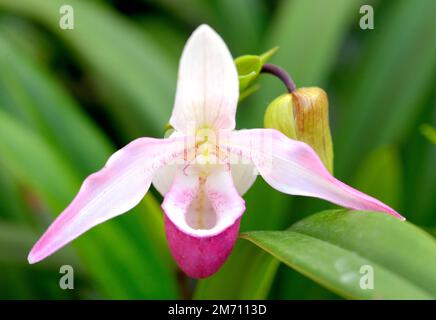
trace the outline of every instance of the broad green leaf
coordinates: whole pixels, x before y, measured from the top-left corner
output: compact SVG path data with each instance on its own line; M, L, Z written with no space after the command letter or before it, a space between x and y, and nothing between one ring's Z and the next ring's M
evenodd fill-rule
M297 271L284 264L280 264L273 286L268 297L270 299L293 300L338 300L342 298L317 283L311 279L302 275Z
M102 4L94 2L73 0L68 2L74 9L74 30L62 30L59 26L59 8L66 3L61 0L25 0L21 1L5 0L0 3L0 8L26 15L44 24L70 47L77 56L79 61L92 78L95 86L103 99L112 107L110 110L113 118L123 128L123 132L135 137L149 133L160 133L162 127L169 117L173 101L176 78L176 71L166 59L161 48L145 33Z
M430 228L426 228L427 233L428 232L435 237L436 237L436 229Z
M436 295L436 276L434 272L436 265L436 243L434 238L408 222L402 222L386 214L340 210L332 210L316 214L295 224L285 231L255 231L246 233L242 236L251 241L294 269L331 290L346 298L361 299L434 299ZM374 277L374 288L370 290L361 288L362 277L368 274L367 267L372 268Z
M436 44L434 31L435 27L434 13L436 9L436 2L431 0L415 1L397 1L377 24L365 45L367 49L362 52L363 58L355 72L355 76L346 80L350 85L343 102L343 112L335 136L335 156L337 160L337 172L340 177L351 177L352 170L371 149L398 141L405 138L417 116L424 106L422 98L426 93L433 90L436 65Z
M174 298L177 294L173 277L161 258L159 254L153 255L151 250L143 251L140 246L135 246L130 237L123 232L122 225L112 220L91 230L74 242L84 266L99 287L108 298ZM33 189L54 212L60 212L78 189L80 181L70 166L62 160L62 156L43 140L24 128L17 122L3 112L0 112L0 161L19 178L22 183ZM68 259L64 262L68 264Z

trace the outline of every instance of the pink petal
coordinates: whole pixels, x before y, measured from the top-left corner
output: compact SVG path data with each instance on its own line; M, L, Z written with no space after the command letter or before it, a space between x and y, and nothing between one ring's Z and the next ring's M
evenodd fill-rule
M178 172L170 190L166 195L162 207L165 212L165 225L168 242L173 256L183 271L190 276L196 278L206 277L216 272L226 260L233 247L238 235L240 218L245 210L245 205L243 200L239 195L233 184L230 172L225 170L211 172L205 176L193 174L188 175L183 171Z
M219 35L207 25L202 25L196 29L188 40L183 51L179 66L177 89L174 107L170 123L176 130L186 133L197 128L222 129L233 129L235 125L235 115L239 92L239 83L236 68L231 55L226 45Z
M85 180L73 201L50 226L32 249L28 257L29 263L35 263L45 258L63 246L94 226L129 210L138 204L149 188L153 174L161 166L183 155L184 145L183 138L160 139L140 138L132 142L112 155L103 169L91 175Z
M403 220L405 219L393 209L379 201L347 185L333 177L324 166L318 156L308 144L290 139L278 131L273 129L238 130L230 134L226 147L233 152L250 158L256 166L260 174L271 186L280 191L288 194L308 196L320 198L351 209L385 212Z

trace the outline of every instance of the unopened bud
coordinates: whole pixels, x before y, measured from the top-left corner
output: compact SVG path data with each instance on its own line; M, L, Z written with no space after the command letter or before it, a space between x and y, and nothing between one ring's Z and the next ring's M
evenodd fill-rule
M283 95L274 100L268 107L265 114L265 127L279 130L290 138L302 141L308 144L315 150L326 167L331 173L333 170L333 149L331 135L329 125L328 102L328 97L324 90L316 87L302 88L297 89L291 93Z
M293 108L293 99L291 94L284 94L275 99L268 107L265 113L264 120L264 128L272 128L280 131L290 138L297 140Z

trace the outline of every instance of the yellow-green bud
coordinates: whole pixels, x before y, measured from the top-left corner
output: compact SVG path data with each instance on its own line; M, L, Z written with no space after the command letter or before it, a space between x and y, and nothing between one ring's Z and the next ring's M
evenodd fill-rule
M329 126L328 103L328 97L323 89L315 87L301 88L297 89L291 93L283 95L274 100L268 107L265 114L264 122L266 128L273 128L279 130L290 138L302 141L310 145L317 153L323 162L327 169L331 172L333 171L333 149L331 135Z
M271 128L279 130L290 138L297 139L294 117L293 106L293 99L291 94L284 94L275 99L268 107L265 113L264 118L264 128Z

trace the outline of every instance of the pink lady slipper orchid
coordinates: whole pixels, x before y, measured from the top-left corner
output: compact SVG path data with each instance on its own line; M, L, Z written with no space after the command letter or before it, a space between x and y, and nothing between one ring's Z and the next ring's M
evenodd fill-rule
M302 142L290 139L275 129L256 129L235 131L235 116L239 92L237 71L229 50L219 35L206 25L202 25L191 35L184 49L180 63L176 97L170 124L176 131L166 139L142 138L135 140L111 156L103 169L87 178L72 202L52 224L32 249L28 257L29 263L35 263L45 258L92 227L127 211L139 203L152 183L164 197L163 205L166 236L173 256L182 270L191 277L202 278L214 274L227 259L237 239L241 217L246 209L242 196L254 182L258 173L274 188L284 193L321 198L347 208L385 212L403 219L397 212L379 201L346 185L332 176L310 146Z

